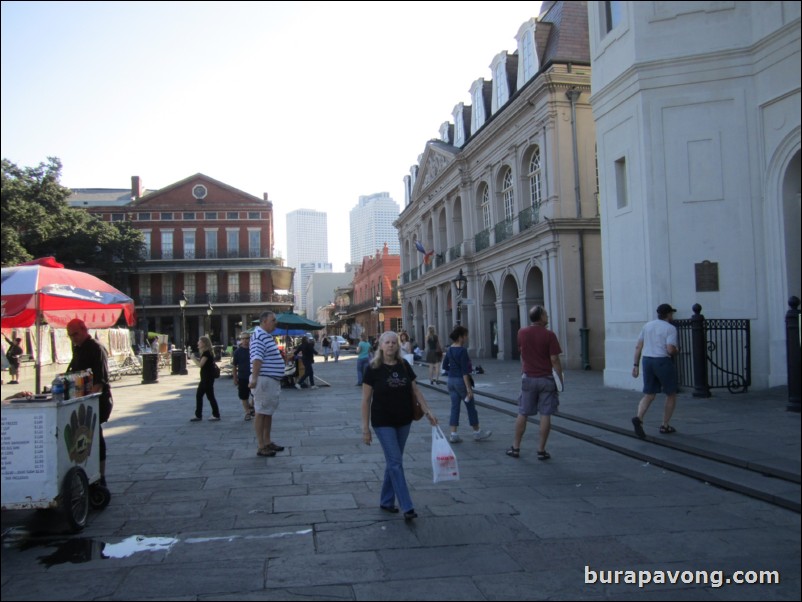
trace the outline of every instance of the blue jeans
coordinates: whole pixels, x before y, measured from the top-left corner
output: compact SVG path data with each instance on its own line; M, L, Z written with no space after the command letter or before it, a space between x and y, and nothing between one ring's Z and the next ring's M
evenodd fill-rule
M382 447L386 461L386 465L380 497L380 505L387 507L394 506L396 497L402 512L408 512L414 508L409 492L404 473L403 464L403 452L411 428L411 424L398 427L372 427Z
M357 362L357 384L362 386L363 381L363 377L365 369L369 364L370 358L359 359L358 357Z
M467 389L463 377L456 377L448 376L448 389L451 401L450 426L459 426L460 407L462 402L467 395ZM468 414L470 425L476 427L479 423L478 414L473 400L465 403Z

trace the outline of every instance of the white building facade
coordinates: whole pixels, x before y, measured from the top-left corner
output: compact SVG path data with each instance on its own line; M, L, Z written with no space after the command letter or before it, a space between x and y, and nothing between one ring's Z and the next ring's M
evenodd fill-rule
M295 297L294 307L296 312L301 313L305 312L305 291L306 281L301 275L301 265L307 263L324 265L328 263L327 213L309 209L298 209L287 214L287 265L296 270L293 286L293 293ZM307 271L307 275L315 271L314 267Z
M350 211L350 240L351 246L350 259L352 264L360 265L364 257L375 254L378 249L382 249L386 243L391 254L399 255L400 247L397 232L393 224L400 212L400 207L390 196L388 192L383 192L359 197L358 205Z
M469 328L471 357L518 359L517 330L529 324L528 310L537 303L545 306L564 353L562 360L567 368L603 369L604 327L599 218L597 212L594 125L590 107L590 71L586 2L543 2L540 16L521 25L516 36L517 46L515 53L500 52L490 63L492 80L477 79L470 88L472 104L459 103L453 111L454 122L441 125L440 140L427 142L418 165L413 166L405 179L407 203L396 223L401 244L401 291L404 327L421 343L430 324L444 340L457 321ZM467 280L467 290L460 299L454 281L461 269Z
M603 247L606 330L606 385L636 389L641 384L630 377L635 341L643 323L654 318L658 303L670 303L679 310L677 318L691 318L693 304L700 304L705 318L750 319L752 387L763 388L786 383L784 318L789 295L800 296L800 3L796 2L589 2L589 19L593 94L591 99L596 124Z

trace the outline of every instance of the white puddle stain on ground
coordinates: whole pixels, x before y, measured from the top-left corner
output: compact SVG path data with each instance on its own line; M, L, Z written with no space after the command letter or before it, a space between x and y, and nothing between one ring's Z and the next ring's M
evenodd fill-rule
M88 562L95 559L117 559L126 558L138 553L163 551L169 553L172 548L179 543L196 544L219 542L231 542L237 540L273 539L312 534L312 528L296 531L282 532L266 535L233 535L202 537L190 537L183 540L170 537L149 537L138 535L132 536L116 543L108 543L98 539L76 538L52 544L45 543L39 544L48 547L56 547L56 551L47 556L39 557L40 562L49 566L66 563L77 563Z

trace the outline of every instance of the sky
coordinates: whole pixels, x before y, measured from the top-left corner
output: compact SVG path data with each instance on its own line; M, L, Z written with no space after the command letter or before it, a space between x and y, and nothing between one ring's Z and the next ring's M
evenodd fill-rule
M2 1L2 69L0 147L2 157L21 167L33 167L55 156L63 163L61 185L73 188L128 188L135 174L149 190L163 188L199 172L262 199L265 192L274 205L275 254L286 258L286 213L303 207L328 214L328 261L340 272L350 257L349 213L361 196L386 191L404 209L404 177L438 131L460 101L470 105L469 88L478 78L491 79L489 64L500 51L514 52L519 25L539 14L541 2L12 2Z

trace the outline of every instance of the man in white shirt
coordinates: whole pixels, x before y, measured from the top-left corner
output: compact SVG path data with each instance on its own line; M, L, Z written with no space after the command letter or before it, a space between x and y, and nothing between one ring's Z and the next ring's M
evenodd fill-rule
M643 397L639 402L637 416L632 419L635 432L641 439L646 437L643 427L643 419L650 405L661 389L666 396L663 420L659 433L668 434L677 432L669 423L675 409L677 389L677 376L673 358L678 352L677 329L670 323L676 310L669 304L663 303L657 309L658 319L645 324L639 336L636 346L632 376L638 379L641 356L643 357Z
M341 347L339 339L339 336L333 336L331 339L331 348L333 355L335 364L338 361Z

